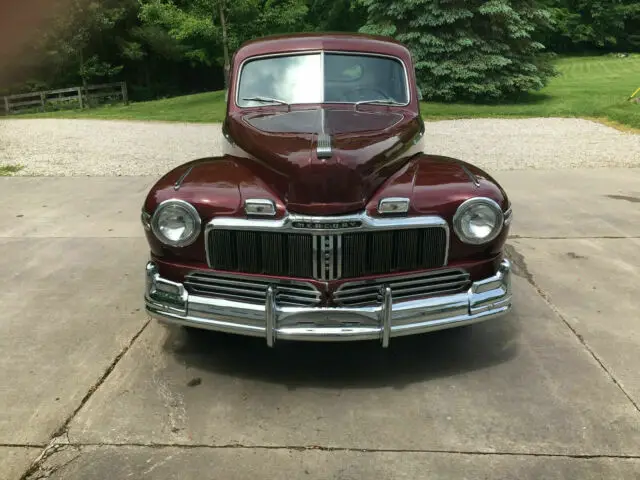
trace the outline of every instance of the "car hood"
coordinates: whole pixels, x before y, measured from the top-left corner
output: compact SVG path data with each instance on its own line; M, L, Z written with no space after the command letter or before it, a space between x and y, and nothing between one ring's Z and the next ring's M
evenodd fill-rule
M233 146L230 152L233 156L247 160L244 165L262 178L284 204L288 211L305 214L345 214L361 210L371 196L390 175L401 167L415 151L409 151L423 130L423 124L417 113L401 110L391 111L385 107L370 111L359 111L354 109L315 109L284 112L255 113L228 117L225 128ZM321 135L329 136L331 145L331 154L324 158L318 152L318 140Z
M283 200L282 193L271 187L276 174L252 160L228 155L221 157L202 158L177 167L159 179L149 191L143 209L152 214L159 204L166 200L178 198L194 205L205 223L218 216L245 217L243 206L246 200L252 198L265 198L273 200L276 205L276 218L282 218L290 210ZM395 173L387 178L380 187L368 200L363 210L373 217L378 216L377 207L379 200L385 197L404 197L410 200L409 216L426 215L438 215L450 223L460 203L471 197L487 197L495 200L505 211L510 205L507 195L492 177L477 167L453 158L422 154L415 156ZM155 256L169 256L176 260L205 262L204 251L204 234L192 245L182 248L170 248L160 243L151 232L146 233ZM451 236L450 258L454 259L477 254L497 254L506 234L506 229L504 234L489 246L472 246L460 243L455 236ZM319 209L307 213L320 216L333 214L327 210Z

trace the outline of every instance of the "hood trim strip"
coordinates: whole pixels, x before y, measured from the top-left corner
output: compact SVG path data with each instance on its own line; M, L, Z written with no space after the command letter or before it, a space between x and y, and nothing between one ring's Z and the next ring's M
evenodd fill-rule
M326 133L325 118L326 120L326 113L324 107L319 110L321 114L320 123L321 132L319 133L317 138L316 155L319 158L330 158L332 154L331 136Z

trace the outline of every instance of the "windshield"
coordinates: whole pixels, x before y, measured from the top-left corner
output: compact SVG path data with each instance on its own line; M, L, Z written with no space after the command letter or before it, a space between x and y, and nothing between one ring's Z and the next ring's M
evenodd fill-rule
M247 61L241 70L236 103L241 107L248 107L281 103L292 104L315 103L342 103L371 102L397 104L407 104L409 99L405 70L402 63L397 59L363 54L314 53L271 57Z

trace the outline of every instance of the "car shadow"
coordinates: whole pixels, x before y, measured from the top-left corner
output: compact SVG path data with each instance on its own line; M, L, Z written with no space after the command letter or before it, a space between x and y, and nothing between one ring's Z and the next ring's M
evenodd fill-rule
M310 387L319 388L365 388L390 386L400 389L407 385L436 378L454 376L490 367L508 361L517 355L519 328L516 316L508 315L502 318L466 327L407 337L392 338L389 349L382 349L378 341L324 343L278 341L275 348L268 348L262 339L198 330L188 330L173 326L169 327L164 347L165 352L190 369L223 375L285 385L290 389Z

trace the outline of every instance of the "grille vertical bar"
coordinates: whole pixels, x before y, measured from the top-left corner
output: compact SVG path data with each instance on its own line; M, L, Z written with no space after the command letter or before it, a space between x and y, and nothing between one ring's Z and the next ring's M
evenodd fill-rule
M343 261L342 254L342 235L337 235L336 238L335 254L334 256L336 271L336 278L342 278L342 265Z
M321 270L319 278L323 280L328 280L328 273L325 258L327 254L327 236L319 236L319 240L321 244L320 247L320 253L321 251L320 260Z
M320 264L318 256L319 256L319 242L320 238L317 236L312 236L312 243L313 247L312 252L313 278L320 278Z

